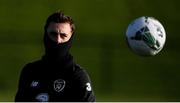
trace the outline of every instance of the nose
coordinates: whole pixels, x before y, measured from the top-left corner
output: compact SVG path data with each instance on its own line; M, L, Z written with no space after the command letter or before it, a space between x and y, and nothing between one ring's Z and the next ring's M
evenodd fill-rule
M57 38L57 42L58 44L62 43L63 40L62 39L60 35L58 35Z

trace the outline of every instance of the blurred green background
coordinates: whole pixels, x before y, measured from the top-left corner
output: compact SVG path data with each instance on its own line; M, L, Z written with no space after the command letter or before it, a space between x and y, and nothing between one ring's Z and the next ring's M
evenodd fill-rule
M87 70L91 78L97 101L176 101L180 101L180 70L179 66L180 58L179 52L180 52L179 42L180 38L179 30L180 18L180 1L178 0L0 0L0 101L13 101L17 89L20 72L23 66L27 63L40 59L44 53L44 49L42 40L43 34L43 28L46 18L52 13L58 10L62 10L68 15L72 16L76 25L76 32L73 46L71 50L76 62ZM152 16L158 19L165 27L167 34L167 41L162 51L157 55L153 57L141 57L131 52L126 43L125 36L126 28L131 21L140 16Z

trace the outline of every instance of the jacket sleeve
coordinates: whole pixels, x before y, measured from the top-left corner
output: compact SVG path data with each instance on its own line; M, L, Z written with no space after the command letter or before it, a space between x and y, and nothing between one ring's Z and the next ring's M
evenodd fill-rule
M28 71L27 71L29 67L28 63L22 70L20 76L18 88L15 98L15 101L18 102L24 102L28 100L30 96L28 96L28 85L27 87L28 81Z
M77 92L76 96L79 96L79 100L82 102L95 102L95 98L94 93L92 88L90 79L88 73L84 70L82 69L78 71L75 75L75 80L78 86L78 94Z

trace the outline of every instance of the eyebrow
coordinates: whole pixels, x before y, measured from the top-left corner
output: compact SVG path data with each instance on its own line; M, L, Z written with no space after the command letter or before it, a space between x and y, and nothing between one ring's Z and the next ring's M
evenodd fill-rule
M49 31L49 33L57 34L60 35L58 34L63 35L69 35L66 33L59 33L55 31Z

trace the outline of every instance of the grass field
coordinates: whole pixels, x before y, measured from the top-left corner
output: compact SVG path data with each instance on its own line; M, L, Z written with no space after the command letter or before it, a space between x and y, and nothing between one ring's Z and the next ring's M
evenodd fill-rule
M25 64L32 61L40 59L43 54L43 45L42 40L44 23L48 15L58 10L63 10L67 14L72 16L76 25L76 32L73 46L71 51L77 63L84 67L90 75L93 83L93 87L98 101L164 101L162 102L171 101L180 101L180 72L179 65L180 57L179 53L180 51L179 42L180 36L178 31L180 22L179 5L180 4L178 0L165 1L163 0L91 0L40 0L32 1L13 0L9 1L5 0L1 0L0 3L0 101L13 101L16 92L20 71ZM165 27L167 34L167 40L164 49L157 56L151 57L140 57L131 52L126 43L125 36L126 29L129 23L136 18L144 15L147 16L152 16L158 19Z

